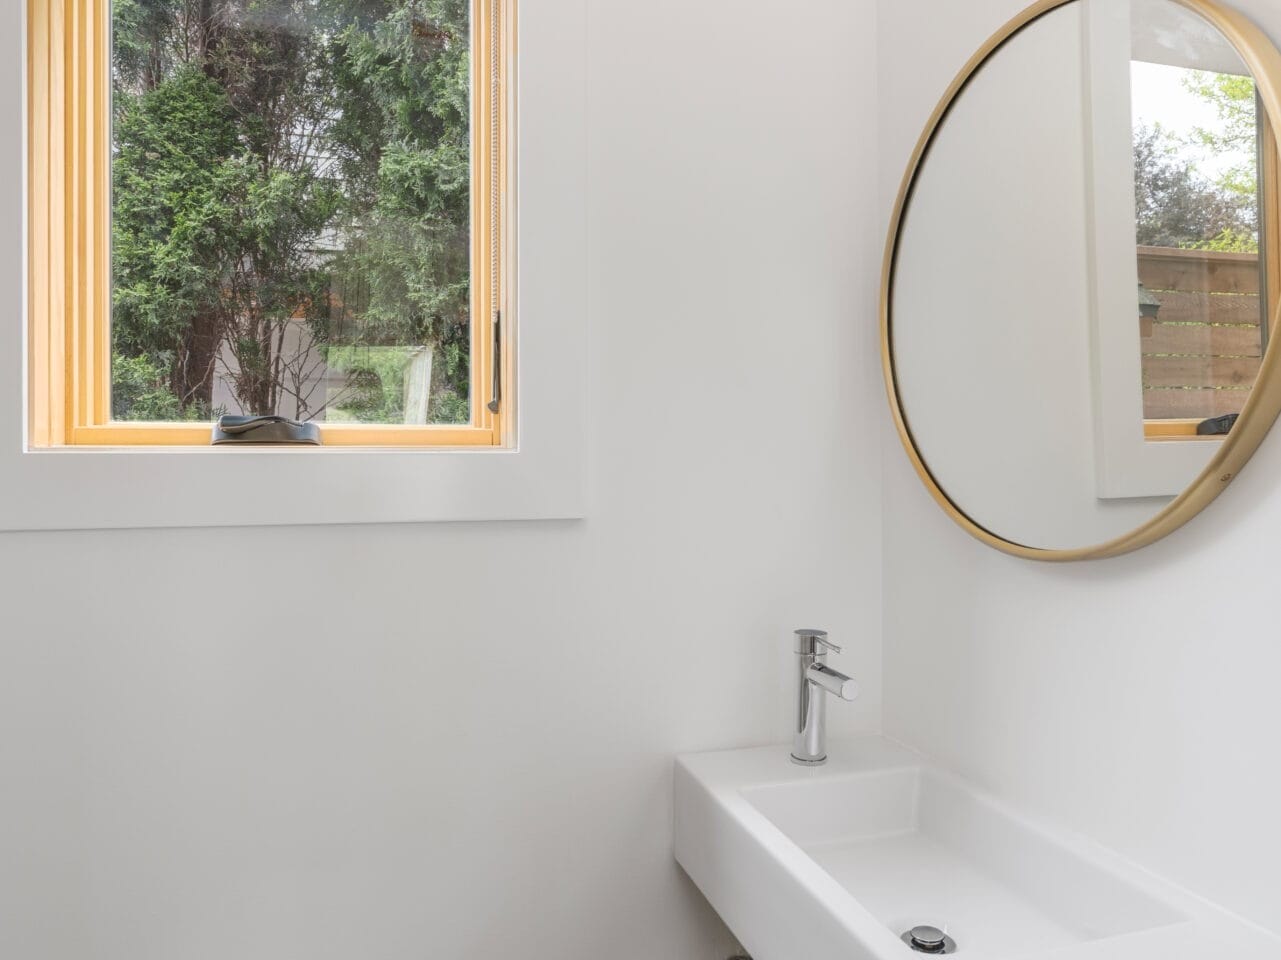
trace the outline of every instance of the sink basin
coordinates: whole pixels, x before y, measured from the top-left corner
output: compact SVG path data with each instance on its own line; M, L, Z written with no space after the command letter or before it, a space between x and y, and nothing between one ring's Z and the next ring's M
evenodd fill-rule
M1224 960L1232 956L1281 958L1281 941L1165 882L1088 841L1043 826L881 737L832 747L827 766L806 769L789 763L787 748L776 747L679 757L675 782L675 856L756 960L909 960L930 954L913 951L901 936L920 924L936 927L952 937L956 956L985 960L1041 956L1075 960Z

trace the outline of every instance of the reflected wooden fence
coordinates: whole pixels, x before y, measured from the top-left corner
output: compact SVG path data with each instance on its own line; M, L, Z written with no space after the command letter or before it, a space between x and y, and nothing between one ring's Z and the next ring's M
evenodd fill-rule
M1259 256L1140 246L1138 256L1139 280L1162 306L1151 321L1141 320L1144 415L1146 419L1203 418L1239 412L1257 375L1262 354Z

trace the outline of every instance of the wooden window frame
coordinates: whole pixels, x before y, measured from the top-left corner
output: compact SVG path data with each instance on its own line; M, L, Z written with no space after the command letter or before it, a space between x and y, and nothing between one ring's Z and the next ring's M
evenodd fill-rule
M110 0L30 0L28 16L28 287L28 439L30 447L156 447L209 446L211 425L111 421L110 266ZM470 424L454 425L321 424L322 441L326 446L442 448L502 447L509 445L514 417L510 306L507 302L513 245L507 227L510 217L509 111L513 45L503 0L472 0L471 27L472 115L472 223ZM496 375L499 380L498 411L489 409ZM497 347L502 368L493 362Z

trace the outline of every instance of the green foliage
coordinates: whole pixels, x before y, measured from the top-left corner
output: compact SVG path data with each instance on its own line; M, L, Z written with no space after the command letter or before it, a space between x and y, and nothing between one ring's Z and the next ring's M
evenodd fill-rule
M168 65L172 66L172 58L167 54L166 41L172 36L175 17L181 7L186 8L186 0L112 0L114 66L119 89L147 89L155 86Z
M1255 83L1248 77L1193 70L1183 82L1188 91L1213 106L1219 122L1214 131L1197 127L1190 138L1177 139L1160 128L1136 129L1134 147L1139 244L1228 252L1259 252L1258 228L1257 121ZM1210 179L1201 173L1195 158L1206 153L1218 157L1244 157Z
M469 368L469 346L466 329L456 328L440 332L436 339L436 351L434 361L432 405L429 411L429 422L436 424L452 424L468 422L470 415L470 401L467 388Z
M169 387L167 380L167 362L144 355L129 358L118 353L112 357L112 419L123 421L176 421L205 419L209 415L194 404L184 408Z
M1226 228L1217 235L1207 240L1184 243L1184 247L1190 249L1198 249L1216 252L1239 253L1259 253L1259 244L1257 233L1243 231L1231 228Z
M367 282L364 299L356 304L358 337L369 342L386 342L406 333L438 347L437 355L457 357L457 361L435 364L433 420L442 407L454 417L461 405L466 420L468 377L464 340L469 317L470 265L470 166L468 4L463 0L401 0L371 29L348 28L332 46L338 102L343 109L332 133L348 189L350 223L361 242L348 244L332 264L344 290L356 290L360 278Z
M327 413L329 419L348 421L397 422L403 417L405 380L413 348L330 346L325 350L328 367L345 374L346 382L344 392L332 401Z
M116 0L113 6L115 101L113 184L113 349L119 362L121 415L174 419L209 411L216 379L228 383L242 410L307 416L325 405L312 396L325 348L423 344L434 349L431 420L452 423L468 417L470 290L470 94L468 0ZM370 419L395 419L400 403L384 398L363 408ZM352 367L351 375L368 383L367 371Z
M215 82L187 67L141 96L122 99L116 130L117 155L113 168L114 347L130 355L178 350L194 314L217 309L221 302L223 277L237 248L233 238L237 211L228 201L228 191L238 179L236 165L230 162L237 149L236 129L226 96Z
M1227 191L1255 198L1258 190L1258 176L1255 158L1258 130L1256 87L1252 77L1201 71L1193 71L1185 81L1187 89L1214 107L1220 122L1218 130L1196 128L1193 140L1214 154L1242 153L1247 160L1230 168L1218 178L1219 185Z
M1254 198L1228 189L1203 177L1178 141L1158 127L1152 129L1140 128L1135 131L1134 145L1137 228L1137 242L1141 245L1190 248L1219 249L1221 245L1258 248Z

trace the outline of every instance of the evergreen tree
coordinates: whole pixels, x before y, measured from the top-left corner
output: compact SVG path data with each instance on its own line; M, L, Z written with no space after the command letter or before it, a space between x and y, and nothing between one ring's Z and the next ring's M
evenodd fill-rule
M345 368L354 397L368 377L388 372L352 362L352 347L415 344L433 346L432 419L443 422L467 418L470 216L468 3L464 0L115 0L114 17L113 340L117 417L209 416L216 379L227 380L242 410L317 415L326 402L313 396L318 367ZM400 416L398 391L384 388L369 415L383 420Z

